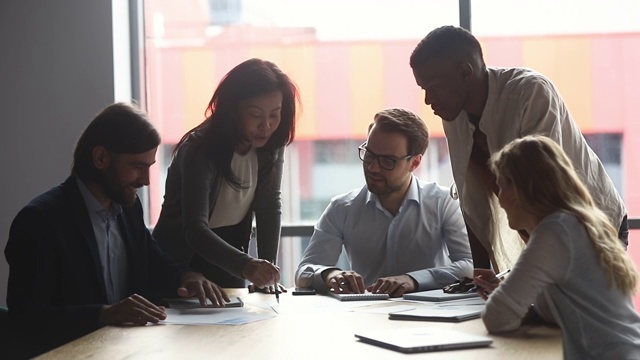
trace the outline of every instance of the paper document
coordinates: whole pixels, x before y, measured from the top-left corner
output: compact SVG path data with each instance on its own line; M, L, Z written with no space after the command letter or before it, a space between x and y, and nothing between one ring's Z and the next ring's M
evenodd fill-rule
M277 315L272 311L250 306L239 308L217 308L209 307L205 308L199 307L191 308L187 307L179 308L166 308L167 319L161 322L165 324L198 325L210 325L214 324L229 325L239 325L275 317Z
M371 305L382 304L388 301L383 300L337 301L334 297L326 295L318 295L314 296L298 296L290 298L284 297L281 301L280 307L276 307L278 314L293 313L305 313L328 312L345 312ZM245 299L247 304L249 304L248 300ZM296 301L289 300L291 299Z
M452 300L468 298L480 298L478 293L474 292L468 293L446 293L441 289L434 289L436 290L431 290L406 294L403 295L403 298L407 300L427 301L431 301L435 302Z
M381 306L373 306L375 305L364 307L358 308L354 311L363 312L383 314L388 314L394 312L399 312L403 311L412 310L416 308L415 306L398 304L397 305L385 306L379 307Z

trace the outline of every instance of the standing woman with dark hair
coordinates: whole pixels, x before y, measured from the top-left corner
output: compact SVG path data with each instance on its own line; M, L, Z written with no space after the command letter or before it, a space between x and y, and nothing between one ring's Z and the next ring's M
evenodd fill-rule
M153 235L163 249L177 260L203 273L207 278L223 287L244 287L246 278L256 287L272 293L280 278L280 269L275 265L280 237L281 213L281 182L283 170L284 147L294 141L296 106L299 101L296 86L274 63L258 59L250 59L238 65L225 75L215 91L206 111L207 118L199 125L185 134L174 149L174 157L167 174L165 195L161 213ZM254 213L256 218L258 259L247 255Z

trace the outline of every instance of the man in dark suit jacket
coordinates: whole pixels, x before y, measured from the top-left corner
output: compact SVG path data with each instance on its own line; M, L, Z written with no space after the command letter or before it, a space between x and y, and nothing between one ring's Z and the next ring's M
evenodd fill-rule
M138 188L149 184L149 167L153 164L160 137L143 112L130 105L121 103L108 106L91 122L80 138L75 150L72 174L64 183L35 198L19 212L12 224L5 254L10 267L7 301L17 352L13 355L29 357L49 350L106 325L157 323L166 318L164 307L156 305L161 298L181 296L197 296L203 305L208 298L215 306L229 300L224 291L198 273L187 270L161 251L144 224L142 207L136 193Z

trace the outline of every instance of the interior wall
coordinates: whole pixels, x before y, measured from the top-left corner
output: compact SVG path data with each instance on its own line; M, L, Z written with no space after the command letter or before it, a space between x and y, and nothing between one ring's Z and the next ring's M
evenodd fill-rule
M80 133L97 112L114 101L112 14L112 1L60 0L53 1L31 0L1 0L0 5L0 135L2 174L0 181L0 248L4 251L11 222L18 211L35 196L62 182L69 174L73 147ZM0 305L6 306L6 291L8 275L8 265L3 254L0 258Z

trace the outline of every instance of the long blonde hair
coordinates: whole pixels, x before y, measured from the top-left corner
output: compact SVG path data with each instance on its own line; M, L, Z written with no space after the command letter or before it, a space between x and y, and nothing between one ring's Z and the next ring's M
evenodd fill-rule
M596 207L592 197L576 172L570 160L559 145L549 138L537 134L512 141L491 157L490 166L493 173L514 184L519 201L528 212L537 217L542 218L555 212L561 210L571 213L583 224L596 253L612 284L614 283L626 294L633 295L636 291L638 274L632 261L626 252L617 236L617 231L603 212Z

